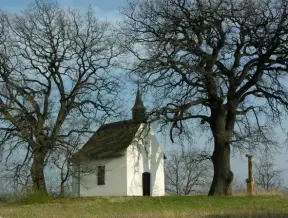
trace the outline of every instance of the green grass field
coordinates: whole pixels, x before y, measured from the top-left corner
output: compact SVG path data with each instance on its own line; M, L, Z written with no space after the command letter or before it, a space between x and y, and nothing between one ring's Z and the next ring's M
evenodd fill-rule
M28 218L35 217L40 218L53 217L58 218L103 217L107 218L152 217L200 217L214 218L235 217L288 217L288 196L282 195L277 196L255 196L251 197L243 196L237 196L224 198L216 197L210 198L206 196L190 196L176 197L172 196L160 197L102 197L74 199L56 199L40 204L28 202L22 203L12 203L0 204L0 217L5 218Z

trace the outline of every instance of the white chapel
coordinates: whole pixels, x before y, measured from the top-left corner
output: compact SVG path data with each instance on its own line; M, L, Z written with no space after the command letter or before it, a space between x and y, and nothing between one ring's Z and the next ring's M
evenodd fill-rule
M162 148L158 142L152 129L147 123L146 107L145 109L140 93L138 89L136 96L135 104L132 109L132 119L102 125L92 136L83 147L74 156L72 190L73 196L161 196L165 195L164 175L164 161L165 157Z

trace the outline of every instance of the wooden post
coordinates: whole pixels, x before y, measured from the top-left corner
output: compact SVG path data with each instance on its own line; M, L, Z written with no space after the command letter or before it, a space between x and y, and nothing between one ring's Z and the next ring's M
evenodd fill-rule
M253 171L253 163L252 161L253 155L250 155L246 154L246 157L248 157L248 179L246 180L247 186L247 194L249 195L253 195L254 193L254 186Z

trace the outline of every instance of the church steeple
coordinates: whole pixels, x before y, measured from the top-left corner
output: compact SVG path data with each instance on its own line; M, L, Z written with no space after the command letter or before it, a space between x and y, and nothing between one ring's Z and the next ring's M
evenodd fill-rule
M132 118L134 122L139 123L143 123L147 122L146 109L143 103L142 98L140 93L139 88L138 88L136 96L135 103L132 109Z

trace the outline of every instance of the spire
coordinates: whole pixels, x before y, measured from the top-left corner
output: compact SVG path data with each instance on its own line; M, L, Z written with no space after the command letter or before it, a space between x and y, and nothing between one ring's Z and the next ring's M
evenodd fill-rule
M139 86L136 95L135 103L132 109L132 117L135 122L139 123L143 123L147 122L146 109L143 103L139 88Z
M141 94L140 93L139 89L138 88L136 95L135 103L132 109L137 108L145 108L143 103Z

